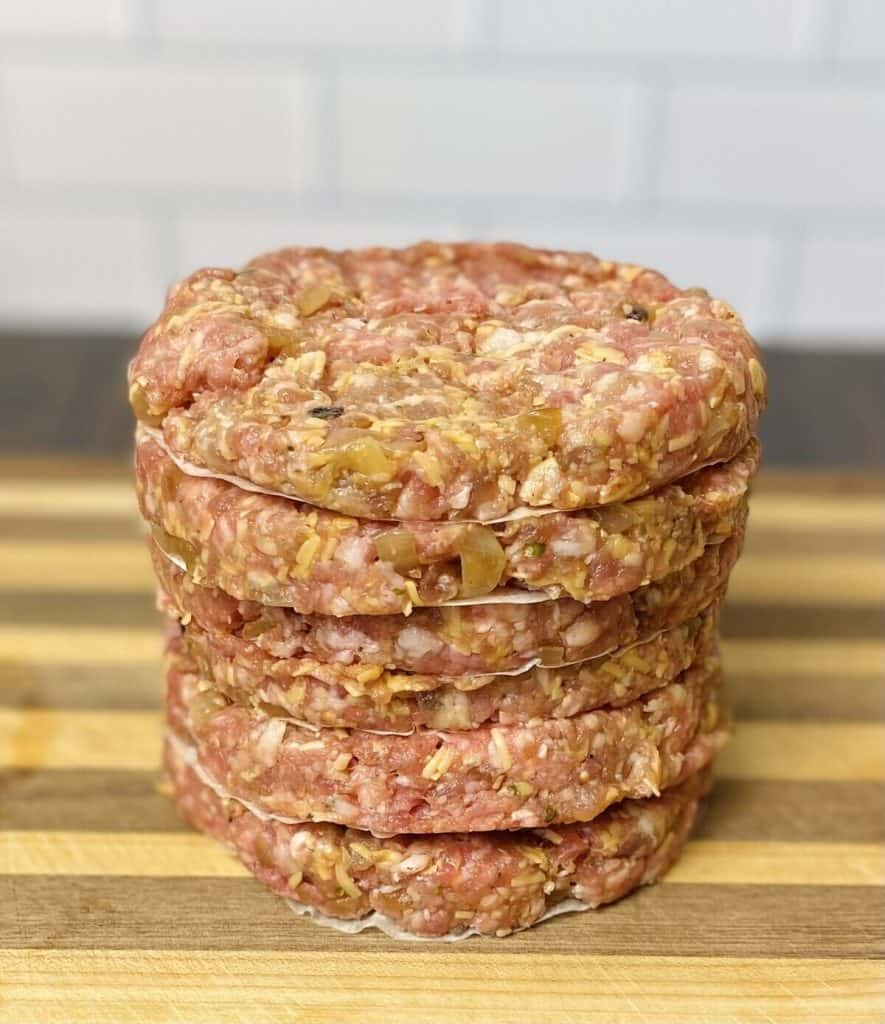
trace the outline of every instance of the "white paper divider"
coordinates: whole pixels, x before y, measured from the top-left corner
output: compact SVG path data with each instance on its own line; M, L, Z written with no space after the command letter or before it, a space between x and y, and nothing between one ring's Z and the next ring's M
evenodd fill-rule
M526 591L512 587L497 588L493 593L472 598L454 598L436 605L420 605L416 607L456 607L504 604L518 605L529 604L536 604L556 600L543 591ZM181 557L166 550L157 538L153 536L153 541L160 552L181 571L187 573L187 565Z
M320 509L331 514L345 515L305 499L274 489L258 485L244 477L219 472L197 465L169 448L160 429L138 423L136 431L136 441L143 435L148 437L158 444L179 469L188 476L221 480L246 491L285 499L294 503ZM580 510L562 510L554 508L535 508L523 506L513 510L504 516L488 520L464 519L431 521L425 520L411 520L417 523L433 522L437 525L473 524L482 525L493 525L554 514L561 511L575 512ZM407 526L410 521L377 518L373 517L372 522L399 524Z
M309 917L317 924L348 934L356 934L366 930L375 929L398 941L452 942L458 941L482 934L471 928L458 933L437 937L416 935L403 929L390 918L375 910L361 918L353 920L336 919L292 898L284 898L295 915ZM190 766L201 781L206 785L221 799L234 800L262 821L275 820L285 824L304 824L309 822L266 813L249 802L232 795L223 787L202 767L193 746L184 742L168 729L165 737L178 756ZM582 912L592 908L587 904L570 897L550 907L533 923L537 924L564 913ZM378 839L390 837L373 833Z

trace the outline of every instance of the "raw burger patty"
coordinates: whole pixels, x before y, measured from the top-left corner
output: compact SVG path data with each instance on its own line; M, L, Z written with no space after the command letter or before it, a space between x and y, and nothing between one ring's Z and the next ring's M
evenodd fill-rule
M307 657L331 664L372 666L445 676L521 670L538 661L548 668L592 658L692 619L723 595L730 571L741 551L743 527L731 539L710 547L688 567L629 594L587 605L566 598L534 604L505 604L416 609L410 616L358 616L342 618L300 615L289 610L234 599L217 588L197 586L153 545L154 563L161 587L161 605L167 612L210 633L230 634L251 642L277 659Z
M517 675L442 676L392 671L377 666L330 664L307 657L277 659L255 644L230 634L209 634L193 622L183 628L186 649L206 681L239 703L267 704L300 721L319 727L370 729L406 733L417 727L465 730L487 723L512 725L540 718L567 718L603 705L620 706L672 681L694 661L712 651L718 623L718 607L712 607L701 615L642 642L587 661L559 668L535 667Z
M708 769L695 774L655 799L627 800L610 808L590 823L518 832L377 838L355 830L328 824L290 824L259 818L240 803L201 781L180 743L171 739L166 746L166 765L181 813L189 823L229 846L252 873L274 891L335 919L360 919L374 912L403 931L423 936L442 936L471 930L498 937L529 926L562 901L573 898L592 908L613 901L635 888L657 880L678 858L710 781Z
M189 461L348 515L395 520L494 519L520 507L574 509L625 500L685 476L703 465L732 458L749 442L765 402L765 379L756 347L733 308L699 290L681 291L656 272L600 260L589 254L533 250L514 245L422 244L411 248L344 251L292 248L260 257L241 270L200 270L172 289L164 312L144 337L129 370L130 401L141 422L160 426L171 450Z
M135 469L140 508L159 546L182 562L195 582L219 587L234 597L288 607L305 614L344 615L409 613L413 606L437 605L454 598L477 598L509 583L546 592L549 597L570 596L582 602L607 599L663 577L693 561L709 545L729 537L746 514L747 491L758 464L759 448L754 439L732 462L703 469L687 479L642 498L590 511L535 516L497 525L423 523L397 524L361 521L283 498L249 492L222 480L188 476L179 469L155 438L141 429L137 436Z
M383 834L515 829L590 820L620 799L653 796L709 763L728 735L718 705L719 664L716 656L691 667L676 681L620 709L603 709L566 719L541 721L519 726L485 726L469 731L418 730L407 736L375 734L357 730L308 730L257 708L230 703L218 690L202 689L200 676L177 637L170 642L167 672L167 712L172 730L196 746L201 767L236 797L269 814L301 821L326 821Z

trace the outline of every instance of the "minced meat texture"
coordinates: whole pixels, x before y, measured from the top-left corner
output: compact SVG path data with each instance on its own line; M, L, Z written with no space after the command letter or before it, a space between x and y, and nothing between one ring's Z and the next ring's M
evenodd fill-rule
M530 249L512 244L423 244L406 249L327 250L295 247L257 258L240 271L203 269L173 288L165 310L145 336L129 370L129 395L139 420L160 427L171 450L189 461L348 515L395 520L496 519L519 507L573 509L623 501L685 476L705 464L731 459L749 442L765 402L765 379L756 347L734 309L699 290L681 291L656 272L583 254Z
M161 589L160 602L163 610L187 623L192 620L209 633L231 633L256 644L276 658L311 657L319 661L345 665L370 665L405 671L443 675L516 671L536 662L551 667L592 658L690 620L723 596L730 572L742 549L743 526L724 542L708 547L700 557L679 571L628 594L586 605L568 598L525 604L474 605L416 609L409 615L367 615L339 618L320 615L301 615L289 609L236 600L218 588L198 586L153 545L152 554Z
M350 615L408 613L413 607L438 605L455 598L476 599L507 585L586 602L620 595L687 566L709 545L725 539L746 516L748 489L758 467L759 445L754 441L731 462L705 468L680 483L668 485L648 496L594 510L534 516L493 526L457 523L392 524L354 519L282 498L246 491L228 482L183 474L156 439L142 431L137 437L135 469L140 508L159 546L179 559L196 582L217 587L237 598L290 607L304 614Z
M191 764L193 752L171 737L166 743L166 767L180 811L188 822L228 846L254 875L275 892L334 919L353 920L375 913L404 932L426 937L457 935L470 930L500 937L532 925L567 898L593 908L614 901L635 888L659 879L680 855L710 781L708 769L690 774L659 797L622 801L588 823L520 831L380 838L333 824L290 824L257 816L215 784L210 786Z
M355 728L406 733L417 727L443 729L473 729L487 723L511 725L542 718L566 718L605 705L618 707L674 680L695 661L715 652L719 607L715 605L699 617L597 658L558 668L534 667L520 674L448 676L387 670L379 666L325 662L309 657L276 658L256 644L230 633L208 633L193 622L183 627L185 647L207 684L240 703L270 706L278 713L321 728Z
M171 729L195 745L202 768L235 796L266 813L294 820L329 821L378 834L451 832L527 828L590 820L621 799L651 796L682 779L686 770L704 768L728 738L718 703L719 661L714 655L692 666L673 682L621 708L605 708L566 719L540 720L514 726L484 726L468 731L417 730L407 736L375 734L359 730L307 729L259 708L230 703L219 691L206 687L178 637L167 654L167 713Z

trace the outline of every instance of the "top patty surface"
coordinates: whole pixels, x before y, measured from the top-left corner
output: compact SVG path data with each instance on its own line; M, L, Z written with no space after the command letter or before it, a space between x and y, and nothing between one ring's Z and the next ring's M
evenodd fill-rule
M144 337L129 370L130 399L139 420L162 428L168 449L196 466L350 515L395 520L495 520L520 509L577 509L635 497L707 464L732 458L751 438L765 402L765 378L754 343L732 307L697 289L681 291L657 272L580 253L537 250L511 244L421 244L405 249L330 250L291 248L259 257L240 270L200 270L172 289L166 308Z

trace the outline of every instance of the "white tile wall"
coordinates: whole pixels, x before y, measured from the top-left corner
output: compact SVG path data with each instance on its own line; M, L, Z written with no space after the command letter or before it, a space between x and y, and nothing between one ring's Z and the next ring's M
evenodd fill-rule
M138 60L112 65L58 66L46 63L10 63L0 75L0 86L5 94L13 158L24 184L84 185L117 187L283 189L307 187L316 181L316 101L309 79L295 71L268 72L217 66L185 67Z
M426 195L601 197L615 199L623 194L634 155L630 127L638 115L636 88L621 81L505 74L397 75L382 73L343 76L339 86L338 126L341 187L345 190Z
M540 3L536 0L498 0L502 47L521 54L574 52L599 57L671 59L681 57L713 59L730 58L788 59L797 56L804 41L804 23L809 14L809 5L791 0L658 0L632 0L622 3L589 3L584 0L557 0L551 3Z
M885 208L885 91L836 86L712 88L693 85L674 88L669 96L663 141L661 195L667 199L719 201L725 203L751 203L792 207L829 205Z
M876 235L856 234L850 237L843 234L823 233L810 239L805 247L801 264L796 307L793 320L797 332L811 340L844 339L868 332L882 317L883 299L885 295L885 231Z
M879 0L840 0L841 20L838 41L838 56L845 61L858 61L885 62L885 5Z
M362 0L338 0L334 3L305 0L252 0L245 6L241 0L156 0L158 34L162 39L211 41L215 44L235 46L244 42L290 46L398 50L436 48L457 50L467 43L466 4L459 0L434 0L432 12L429 16L426 6L413 0L384 0L377 2Z
M680 283L701 283L735 303L763 339L885 346L880 309L885 275L885 0L635 0L621 4L562 0L440 0L432 5L399 0L77 0L0 3L0 321L136 325L161 304L164 284L197 264L239 262L256 252L295 240L331 244L398 243L429 236L509 237L582 248L657 265Z
M121 37L128 31L130 7L126 0L31 0L11 0L0 4L0 39L68 37L71 41L93 37Z
M0 207L0 282L0 317L10 323L34 327L71 325L78 327L147 319L162 293L162 276L155 272L151 252L150 227L144 219L134 215L54 210L18 210Z

